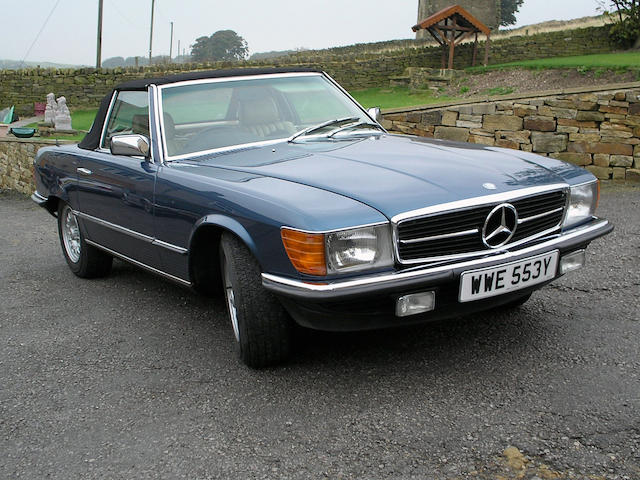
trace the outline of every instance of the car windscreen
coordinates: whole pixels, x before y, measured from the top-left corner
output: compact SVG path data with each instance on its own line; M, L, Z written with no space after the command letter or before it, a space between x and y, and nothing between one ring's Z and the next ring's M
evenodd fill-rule
M343 118L354 118L368 122L366 114L346 95L322 74L290 74L215 81L199 81L161 87L161 104L164 140L166 155L170 158L235 146L289 138L299 132L327 121Z

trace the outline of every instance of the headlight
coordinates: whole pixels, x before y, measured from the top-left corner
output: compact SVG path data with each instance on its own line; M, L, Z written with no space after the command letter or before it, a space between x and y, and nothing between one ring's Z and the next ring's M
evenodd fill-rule
M577 186L571 187L568 207L563 224L563 228L567 228L583 222L591 218L595 213L599 198L599 182L595 181L590 183Z
M358 270L393 265L393 258L389 225L382 225L355 229L330 233L326 235L327 268L330 273Z
M293 265L299 272L321 276L332 273L357 271L393 265L393 253L390 229L389 224L344 230L327 233L307 233L283 227L281 233L284 247Z

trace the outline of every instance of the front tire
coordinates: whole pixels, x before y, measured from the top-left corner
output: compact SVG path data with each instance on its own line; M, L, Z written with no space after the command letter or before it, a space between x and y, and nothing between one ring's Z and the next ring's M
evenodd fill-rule
M220 246L220 260L225 297L229 316L242 360L248 366L258 368L276 365L286 360L290 352L292 327L291 320L277 299L262 287L260 267L245 245L235 236L226 233L222 235Z
M105 276L110 273L112 266L112 257L104 252L86 243L77 218L70 206L61 202L58 211L58 230L61 246L66 261L73 273L79 277L84 278L96 278Z

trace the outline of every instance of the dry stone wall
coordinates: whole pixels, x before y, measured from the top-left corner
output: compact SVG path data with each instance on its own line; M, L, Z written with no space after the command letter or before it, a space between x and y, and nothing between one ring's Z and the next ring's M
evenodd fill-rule
M0 107L15 105L20 116L29 115L33 112L33 102L43 102L47 93L54 92L57 96L64 95L70 108L95 107L103 96L118 83L137 78L160 76L188 71L246 67L303 67L326 71L347 89L358 89L389 86L389 77L401 76L407 67L441 68L441 48L427 45L422 41L401 40L376 44L367 44L316 51L307 51L270 60L235 63L225 62L202 64L171 64L140 68L95 69L50 69L0 70ZM506 38L492 42L490 62L494 64L527 59L609 52L612 48L608 39L609 26L605 26ZM455 68L462 68L472 65L472 44L463 44L456 49Z
M0 138L0 190L9 190L18 192L29 195L33 193L35 188L33 180L33 162L36 154L40 148L57 144L56 140L42 140L22 139Z
M410 109L387 110L384 114L383 126L392 131L430 137L502 147L531 152L567 161L586 168L599 178L640 182L640 83L627 85L623 88L609 88L598 91L581 91L577 89L567 93L548 93L533 94L526 97L504 97L479 103Z

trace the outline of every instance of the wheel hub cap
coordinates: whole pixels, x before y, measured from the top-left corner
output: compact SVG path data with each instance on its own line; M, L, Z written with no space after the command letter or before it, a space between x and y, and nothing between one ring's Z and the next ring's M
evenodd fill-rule
M230 277L228 268L226 264L227 261L225 256L224 275L225 289L225 293L229 314L232 324L234 335L237 341L239 341L239 330L238 323L237 310L235 304L235 296L232 283Z
M66 208L64 211L62 232L63 234L63 241L66 252L69 258L73 263L77 263L80 259L81 247L81 241L80 232L76 216L75 216L70 208Z

